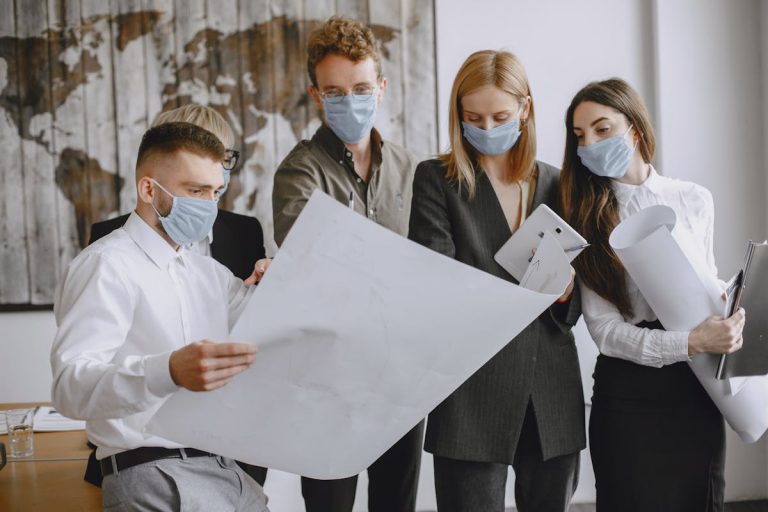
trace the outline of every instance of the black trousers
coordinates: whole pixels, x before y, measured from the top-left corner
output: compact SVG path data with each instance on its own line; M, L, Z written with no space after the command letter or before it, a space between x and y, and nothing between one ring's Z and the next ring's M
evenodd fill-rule
M725 438L723 419L687 364L683 362L658 368L646 367L627 361L600 355L596 363L594 392L589 428L590 450L596 478L597 512L719 512L723 511Z
M515 472L515 496L517 510L521 512L566 512L578 484L580 453L572 453L544 461L533 406L529 403L512 465ZM438 512L503 512L505 508L504 500L508 469L508 465L502 463L467 461L435 456L433 461Z
M388 450L367 469L369 482L368 491L368 512L414 512L415 508L423 442L424 422L422 421ZM351 512L354 504L358 477L354 476L345 479L327 480L319 480L306 477L301 477L301 486L307 512ZM263 485L267 472L266 468L239 463L251 477Z
M368 512L415 512L416 499L423 441L424 422L422 421L389 449L368 468ZM357 476L344 479L330 480L320 480L302 477L301 486L307 512L351 512L356 494Z

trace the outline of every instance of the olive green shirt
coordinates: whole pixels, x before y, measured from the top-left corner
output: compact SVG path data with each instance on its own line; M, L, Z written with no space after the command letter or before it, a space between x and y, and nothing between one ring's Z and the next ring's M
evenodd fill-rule
M372 153L371 170L367 184L355 171L351 152L329 127L322 125L311 139L299 142L282 162L276 171L272 196L273 208L274 238L279 247L314 190L319 189L348 206L351 191L355 211L403 236L407 236L411 204L413 175L418 162L414 154L400 146L383 140L374 128L371 135Z

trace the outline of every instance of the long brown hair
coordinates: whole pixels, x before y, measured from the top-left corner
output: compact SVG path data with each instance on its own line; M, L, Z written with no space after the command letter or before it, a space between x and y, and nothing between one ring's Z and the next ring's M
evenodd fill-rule
M611 179L593 174L582 163L577 154L578 140L574 132L573 114L576 108L583 102L592 102L607 106L623 114L639 135L638 149L645 163L651 163L655 153L655 137L646 106L637 92L624 80L616 78L588 84L575 95L566 113L566 144L560 180L561 186L561 206L565 220L585 237L592 245L573 262L581 280L599 295L614 304L625 317L632 317L632 308L628 294L624 267L608 243L609 235L619 222L618 203L611 185Z
M448 177L456 181L460 187L465 186L468 190L469 196L473 198L475 191L475 173L472 160L477 158L477 151L464 138L461 124L463 116L462 97L482 87L490 85L497 87L522 101L531 96L529 114L526 121L521 123L521 133L519 139L510 152L511 165L514 175L507 177L511 180L517 180L527 175L535 165L536 144L534 105L526 72L520 60L512 53L505 51L482 50L474 53L468 57L459 70L453 84L450 98L449 117L449 140L450 146L447 152L438 158L446 164Z

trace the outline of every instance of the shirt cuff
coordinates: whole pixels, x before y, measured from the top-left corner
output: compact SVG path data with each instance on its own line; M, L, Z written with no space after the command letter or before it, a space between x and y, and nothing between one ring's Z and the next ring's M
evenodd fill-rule
M159 397L165 397L181 388L173 382L170 371L169 361L172 352L167 352L159 354L148 356L144 359L144 365L148 388L151 393Z
M664 364L672 364L678 362L687 361L691 360L688 354L688 340L689 332L685 331L666 331L668 337L669 335L669 347L670 349L667 357L669 357L669 361L665 361Z

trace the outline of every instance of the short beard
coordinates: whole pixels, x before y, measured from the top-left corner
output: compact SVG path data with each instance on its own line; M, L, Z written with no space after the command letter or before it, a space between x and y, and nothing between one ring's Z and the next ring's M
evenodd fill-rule
M171 238L170 237L162 224L160 220L160 216L167 217L171 212L173 204L172 199L169 202L168 198L164 197L166 194L161 191L159 203L154 209L156 214L155 227L164 233L167 237Z

